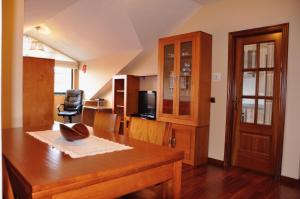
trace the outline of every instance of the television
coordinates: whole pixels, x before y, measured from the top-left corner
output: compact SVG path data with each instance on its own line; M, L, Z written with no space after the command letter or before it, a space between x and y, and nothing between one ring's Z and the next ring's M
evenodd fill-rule
M156 91L139 91L138 102L138 116L141 117L148 119L156 119Z

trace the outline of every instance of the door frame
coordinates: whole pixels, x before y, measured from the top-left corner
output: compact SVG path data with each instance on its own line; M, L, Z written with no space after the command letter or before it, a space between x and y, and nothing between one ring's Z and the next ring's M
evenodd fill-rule
M225 142L224 161L224 167L229 169L232 165L232 156L234 140L234 109L236 93L235 89L236 83L235 56L236 52L236 42L238 38L258 35L278 32L282 33L282 61L281 65L282 69L281 74L281 80L280 84L281 92L279 110L279 120L277 121L279 126L279 131L277 143L278 148L275 159L275 178L279 179L281 175L282 158L283 148L284 129L285 117L286 101L287 79L288 48L289 23L286 23L277 25L258 28L233 32L229 32L228 47L228 69L227 92L226 122Z

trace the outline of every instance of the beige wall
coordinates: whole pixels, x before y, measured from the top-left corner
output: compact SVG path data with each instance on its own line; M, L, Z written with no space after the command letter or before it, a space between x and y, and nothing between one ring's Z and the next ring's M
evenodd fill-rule
M139 55L133 60L124 68L120 72L120 74L130 74L140 76L158 75L157 74L157 62L158 58L157 53L157 48L156 48L146 51L143 52Z
M157 91L157 75L153 75L149 76L144 76L140 77L139 88L139 90L144 91L150 90L155 91Z
M22 51L23 37L23 32L24 4L23 0L3 0L3 17L2 48L2 115L2 128L18 127L22 126L22 77L23 61Z
M86 73L83 73L80 69L79 74L79 89L84 90L85 99L90 99L96 96L101 98L103 94L98 92L107 82L111 80L112 76L118 73L123 67L127 65L129 61L133 59L141 50L137 50L135 51L129 51L122 54L120 53L109 56L104 57L93 60L85 61L81 63L81 68L84 63L87 67Z
M300 39L300 0L254 0L250 1L232 0L221 0L212 4L204 6L196 12L171 35L201 30L209 33L213 35L213 58L212 62L213 68L213 72L221 73L222 77L221 81L212 82L212 94L216 99L216 103L211 105L211 109L209 149L209 157L221 160L224 159L225 129L226 113L227 76L228 44L228 32L278 24L290 22L289 46L288 67L287 109L286 114L284 144L282 171L282 175L294 178L299 178L300 138L300 134L298 128L300 108L299 98L300 100L300 77L299 79L300 69L299 65ZM123 70L129 73L138 75L144 73L157 74L157 51L154 50Z

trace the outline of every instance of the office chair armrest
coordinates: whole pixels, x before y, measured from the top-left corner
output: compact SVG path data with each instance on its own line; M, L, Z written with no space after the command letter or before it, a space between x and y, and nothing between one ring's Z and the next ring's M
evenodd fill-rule
M60 106L64 106L64 104L59 104L57 107L58 112L61 112L60 107Z
M79 114L82 110L82 104L80 104L76 106L76 109Z

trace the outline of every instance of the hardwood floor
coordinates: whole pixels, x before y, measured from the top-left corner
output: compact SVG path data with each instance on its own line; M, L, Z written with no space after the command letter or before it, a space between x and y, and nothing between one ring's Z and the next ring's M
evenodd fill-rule
M183 166L182 187L182 199L220 199L218 198L226 199L300 199L300 185L290 185L289 184L276 182L273 178L242 169L236 168L225 170L220 167L211 165L203 166L194 169L193 167L185 165ZM132 195L125 198L157 198L158 193L151 192L147 190ZM159 192L158 188L155 192Z

